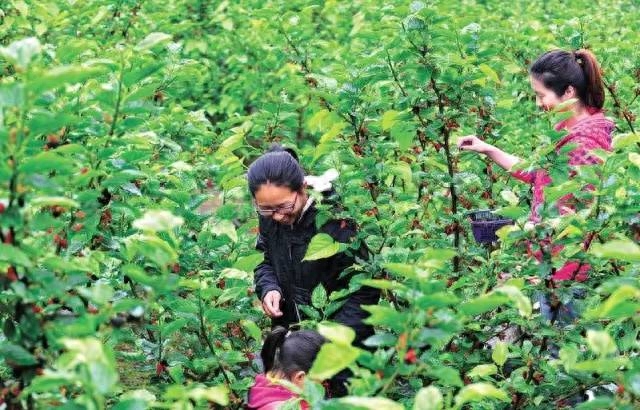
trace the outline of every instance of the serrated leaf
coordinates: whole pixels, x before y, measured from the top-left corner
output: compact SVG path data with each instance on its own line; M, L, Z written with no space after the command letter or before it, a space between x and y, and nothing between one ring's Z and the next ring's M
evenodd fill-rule
M322 309L326 305L327 301L327 294L326 290L322 284L320 284L313 290L311 299L313 307L317 309Z
M303 261L307 261L328 258L340 252L344 245L334 240L330 235L323 233L319 233L312 238L305 255Z

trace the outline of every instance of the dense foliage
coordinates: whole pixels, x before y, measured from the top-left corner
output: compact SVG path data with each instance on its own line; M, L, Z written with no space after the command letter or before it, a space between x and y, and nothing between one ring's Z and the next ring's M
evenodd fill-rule
M344 215L358 221L361 238L376 255L359 263L352 287L364 284L384 289L381 305L368 307L378 334L368 341L375 353L350 347L350 331L323 321L319 328L331 341L311 371L320 380L349 365L355 373L348 398L325 400L318 385L310 382L303 395L318 409L399 408L431 409L550 408L572 406L585 395L596 397L580 407L630 409L640 406L640 246L640 136L636 134L640 89L640 56L637 52L637 3L629 1L590 2L466 1L315 1L5 0L0 11L0 408L205 408L211 405L239 409L259 367L254 359L268 324L252 291L252 270L263 257L254 248L257 224L244 177L247 164L274 141L297 147L306 170L317 175L332 167L341 172L336 187L345 205ZM583 168L569 181L565 156L554 153L556 115L537 112L526 72L533 58L552 47L593 49L604 67L607 89L607 114L617 121L613 152L597 152L603 163ZM579 201L578 213L560 218L552 206L542 210L543 223L527 224L531 189L477 156L457 151L455 138L472 133L527 159L526 167L544 167L553 177L549 200L573 191ZM473 242L466 211L493 208L518 222L500 231L501 243L487 248ZM549 273L571 258L593 266L588 281L548 285ZM570 301L580 316L567 322L545 320L535 302L547 294L550 309L560 313ZM548 236L565 248L555 255L544 245L542 264L526 254L524 240L543 244ZM313 328L333 306L319 288L309 308ZM319 240L314 251L336 250Z

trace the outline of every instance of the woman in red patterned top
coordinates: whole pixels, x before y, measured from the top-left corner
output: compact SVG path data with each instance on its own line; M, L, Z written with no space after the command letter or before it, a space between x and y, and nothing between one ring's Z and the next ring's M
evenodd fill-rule
M595 149L611 150L611 134L614 128L613 122L605 117L602 111L605 97L600 66L595 57L590 51L582 49L575 52L560 50L549 51L538 58L530 68L530 82L535 93L537 106L544 110L552 110L564 103L569 104L562 110L569 111L572 116L556 125L556 131L566 130L568 134L556 144L556 151L569 144L574 147L568 154L568 163L571 167L596 164L601 160L590 152ZM478 152L487 156L504 169L511 171L521 159L483 141L475 136L466 136L459 139L458 143L459 149ZM533 186L533 196L530 220L534 222L540 222L540 208L544 201L544 187L552 182L546 170L524 171L518 170L511 172L514 177ZM576 261L570 261L554 272L552 278L557 281L564 280L586 281L589 266ZM575 211L571 204L572 194L563 197L555 203L560 216ZM551 252L555 254L563 248L555 245ZM540 261L541 251L531 252ZM570 177L576 174L571 170Z

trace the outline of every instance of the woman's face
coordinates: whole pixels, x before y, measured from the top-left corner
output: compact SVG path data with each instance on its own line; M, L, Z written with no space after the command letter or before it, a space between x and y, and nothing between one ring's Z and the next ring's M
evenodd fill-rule
M277 222L286 225L291 225L298 219L307 200L307 196L303 187L300 192L294 191L287 187L270 184L262 184L256 192L254 198L255 204L259 212L266 217L270 217Z
M548 88L539 80L531 76L530 80L532 88L536 96L536 105L540 108L546 111L552 110L559 104L572 98L575 98L575 92L573 87L569 86L566 91L562 96L558 96L554 91Z

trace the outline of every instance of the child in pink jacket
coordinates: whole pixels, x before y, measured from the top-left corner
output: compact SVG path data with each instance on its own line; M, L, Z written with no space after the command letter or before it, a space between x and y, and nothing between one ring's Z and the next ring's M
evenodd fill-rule
M561 50L555 50L545 53L535 61L530 70L531 85L536 95L536 103L541 109L552 110L560 104L575 100L562 110L571 112L571 117L557 124L556 130L567 130L567 135L558 142L555 147L557 152L565 145L575 146L568 154L568 164L573 167L597 164L601 160L590 152L595 149L611 150L611 134L614 128L613 122L605 117L602 111L605 96L600 67L594 55L589 51L584 49L573 52ZM521 159L479 139L475 135L459 138L458 143L459 149L478 152L487 156L504 169L510 171ZM551 183L551 178L545 170L513 171L512 176L533 186L532 206L530 220L534 222L540 222L539 210L544 201L544 187ZM565 265L555 271L552 276L553 281L575 280L580 281L586 280L590 266L576 261L568 261ZM572 193L560 198L555 204L561 216L574 211ZM539 250L533 250L529 243L529 253L540 261L543 253ZM553 246L547 241L540 246L551 246L551 251L554 255L561 251L562 246ZM591 238L585 238L584 247L588 247ZM575 170L571 170L569 177L575 176ZM589 190L594 187L584 187Z
M310 330L290 331L280 326L275 328L266 338L261 352L265 373L257 375L254 384L249 390L248 399L248 410L275 410L287 402L294 400L300 400L299 408L303 410L309 410L309 404L299 399L297 394L277 382L286 381L303 388L305 378L311 367L325 339L317 332Z

